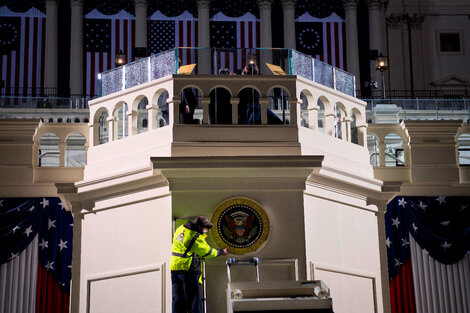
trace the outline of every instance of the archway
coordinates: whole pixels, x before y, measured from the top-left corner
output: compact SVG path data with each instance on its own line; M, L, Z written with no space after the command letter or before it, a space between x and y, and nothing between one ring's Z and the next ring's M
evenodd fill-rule
M129 136L127 114L128 107L127 103L123 102L120 102L116 107L113 113L114 133L114 140L118 140Z
M60 167L60 146L59 148L60 138L56 134L52 133L47 133L42 135L39 141L38 162L38 167Z
M403 146L403 139L397 134L392 133L386 135L384 140L385 144L385 167L405 166L405 156Z
M80 133L73 133L68 135L66 139L65 162L65 167L84 167L86 164L86 138Z

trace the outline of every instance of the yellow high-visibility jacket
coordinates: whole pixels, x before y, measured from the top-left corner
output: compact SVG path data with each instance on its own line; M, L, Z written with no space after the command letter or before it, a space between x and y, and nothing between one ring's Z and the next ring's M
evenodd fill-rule
M199 267L199 262L196 258L211 258L216 257L222 254L222 250L211 248L205 239L206 234L201 234L196 231L188 229L185 225L181 225L175 232L172 245L172 254L170 262L170 271L190 271L192 262L194 267ZM199 272L200 268L192 268L197 272Z

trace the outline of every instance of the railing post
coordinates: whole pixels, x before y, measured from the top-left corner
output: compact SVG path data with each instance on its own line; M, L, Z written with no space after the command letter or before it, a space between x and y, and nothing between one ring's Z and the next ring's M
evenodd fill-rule
M122 86L121 90L125 90L126 89L125 85L126 87L125 73L126 75L126 65L123 65L122 68L123 68L122 71Z
M333 68L333 89L336 90L337 90L336 85L336 69L335 67L331 67Z

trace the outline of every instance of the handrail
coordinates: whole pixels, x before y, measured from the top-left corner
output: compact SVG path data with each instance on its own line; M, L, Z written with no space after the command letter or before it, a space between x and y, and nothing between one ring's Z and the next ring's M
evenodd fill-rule
M193 48L178 47L133 62L98 74L98 80L100 96L104 96L117 92L172 74L177 74L179 69L183 65L198 63L199 59L203 63L208 63L200 68L196 68L193 72L197 74L206 70L208 74L217 75L219 69L228 68L231 73L242 69L249 64L259 64L260 70L263 75L271 72L266 67L268 63L278 66L288 75L297 75L355 97L355 77L351 74L328 64L292 49L252 48L244 48L224 49L199 47Z

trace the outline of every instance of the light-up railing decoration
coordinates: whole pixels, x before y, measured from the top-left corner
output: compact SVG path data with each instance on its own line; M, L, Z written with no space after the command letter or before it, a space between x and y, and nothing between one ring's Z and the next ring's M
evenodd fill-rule
M175 48L99 74L98 77L102 96L121 91L160 78L177 73L179 66L198 62L198 55L206 55L210 57L209 74L216 75L220 69L226 68L235 73L251 62L262 64L268 62L281 67L286 74L299 76L355 97L355 77L349 73L294 50L280 49L251 48L245 49L187 48ZM200 69L196 68L193 73L200 74Z
M177 72L177 49L173 49L147 57L117 68L98 74L99 83L100 83L101 96L107 95L127 89L147 82L173 74Z

